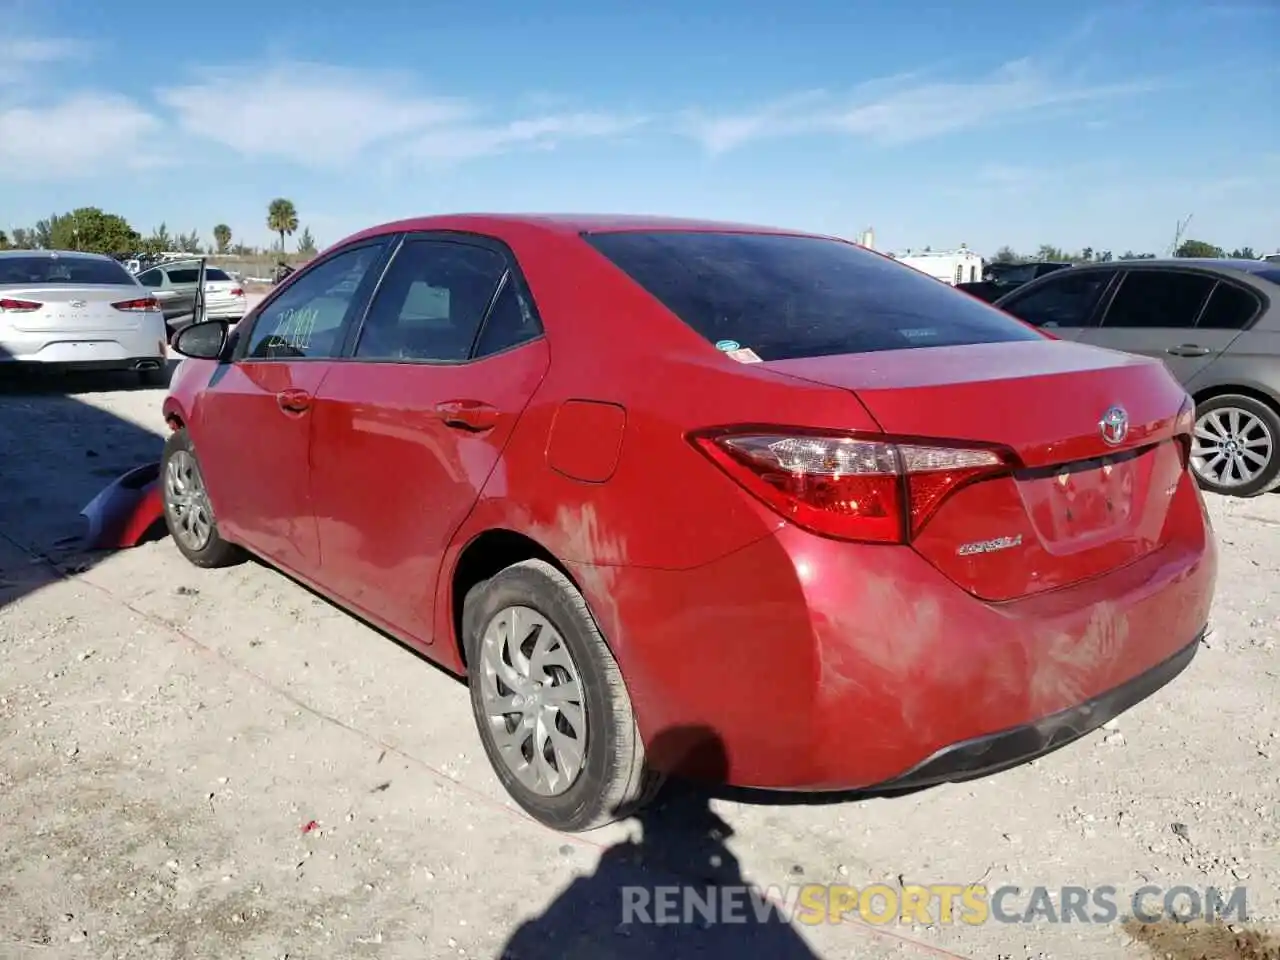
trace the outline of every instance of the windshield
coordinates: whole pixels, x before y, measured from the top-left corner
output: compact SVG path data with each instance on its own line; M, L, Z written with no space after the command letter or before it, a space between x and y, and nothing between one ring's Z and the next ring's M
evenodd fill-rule
M0 286L57 285L135 285L135 279L117 261L78 256L33 255L27 256L0 256Z
M1043 339L1040 335L1001 311L905 265L851 244L815 237L673 231L588 234L583 238L706 340L727 352L748 349L764 361L910 348Z

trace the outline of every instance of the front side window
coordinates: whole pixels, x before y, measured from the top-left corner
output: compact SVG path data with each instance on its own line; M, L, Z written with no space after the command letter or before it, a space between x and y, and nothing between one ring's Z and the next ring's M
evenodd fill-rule
M1134 270L1126 273L1106 312L1102 326L1109 328L1192 328L1216 282L1211 276L1172 270Z
M1034 326L1041 327L1078 328L1093 325L1093 316L1097 302L1115 274L1111 271L1070 271L1045 281L1034 288L1016 293L1000 303L1001 309Z
M405 243L391 262L363 323L355 352L356 360L457 362L469 359L477 331L507 270L506 258L492 249L461 243L431 240L416 240Z
M341 348L345 320L352 307L361 282L379 259L383 246L377 244L343 251L301 274L277 297L265 306L253 324L245 354L247 359L297 359L338 356Z
M1040 339L1039 335L988 305L899 262L848 243L815 237L735 233L663 231L586 234L587 242L708 342L749 349L765 361L850 353Z

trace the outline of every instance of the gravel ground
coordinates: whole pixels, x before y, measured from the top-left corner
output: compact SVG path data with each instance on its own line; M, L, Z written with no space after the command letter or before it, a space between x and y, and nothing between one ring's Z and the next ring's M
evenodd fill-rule
M0 957L196 960L499 957L591 958L666 956L878 958L1262 958L1280 954L1230 945L1249 932L1105 924L831 924L706 929L621 926L619 884L697 883L711 857L759 885L809 882L1074 886L1246 887L1255 935L1279 919L1280 672L1275 645L1279 629L1280 495L1210 504L1224 550L1213 632L1184 676L1106 729L1036 763L977 783L939 788L904 797L820 806L747 805L680 794L650 818L577 838L553 834L514 812L485 764L460 683L276 573L254 562L220 572L192 569L166 539L107 557L76 553L77 512L107 480L159 453L161 392L94 377L0 389ZM713 815L723 820L721 843L697 828Z

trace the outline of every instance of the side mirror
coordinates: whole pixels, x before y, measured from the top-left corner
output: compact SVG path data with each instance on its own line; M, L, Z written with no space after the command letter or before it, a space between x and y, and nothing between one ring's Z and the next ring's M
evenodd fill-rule
M176 352L189 358L216 360L222 357L228 341L229 325L223 320L200 321L184 328L173 339L170 346Z

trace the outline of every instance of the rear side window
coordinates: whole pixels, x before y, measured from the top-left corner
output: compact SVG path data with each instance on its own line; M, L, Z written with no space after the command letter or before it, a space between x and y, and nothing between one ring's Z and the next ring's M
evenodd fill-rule
M1219 282L1212 292L1197 325L1201 328L1239 330L1247 326L1261 307L1261 302L1255 294L1225 282Z
M199 274L198 268L179 268L166 270L166 272L171 283L178 284L192 284L197 283Z
M1127 272L1105 315L1103 326L1110 328L1193 328L1203 306L1216 281L1207 275L1168 270L1147 270Z
M1114 276L1114 271L1099 270L1083 272L1065 272L1046 281L1034 288L1011 295L1009 299L1000 303L1000 308L1037 327L1079 328L1093 325L1093 313L1100 297Z
M354 355L358 360L463 362L469 358L479 327L507 270L506 258L489 248L445 241L422 240L405 242L389 266L364 321Z
M909 267L848 243L811 237L671 231L586 234L585 240L706 340L727 349L747 348L764 361L912 348L1040 339L1039 335L987 305Z
M135 279L118 261L79 256L57 256L47 254L24 256L0 256L0 286L60 284L58 285L135 285Z

